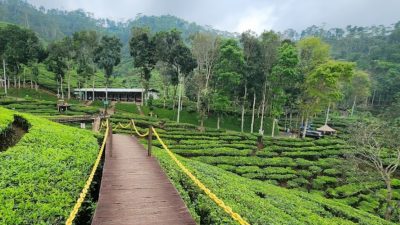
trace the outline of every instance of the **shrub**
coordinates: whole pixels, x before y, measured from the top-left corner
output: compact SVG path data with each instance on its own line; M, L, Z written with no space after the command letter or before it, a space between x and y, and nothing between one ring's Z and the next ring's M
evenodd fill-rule
M31 126L29 130L15 146L0 154L0 224L59 224L65 221L79 196L98 153L98 145L97 140L90 131L70 127L51 122L44 119L25 114L17 114L28 121ZM12 116L17 113L0 108L0 118ZM0 124L5 121L0 119Z

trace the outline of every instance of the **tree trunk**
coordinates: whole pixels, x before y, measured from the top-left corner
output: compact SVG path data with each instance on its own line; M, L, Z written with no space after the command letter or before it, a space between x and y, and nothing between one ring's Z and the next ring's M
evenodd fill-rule
M218 113L217 122L217 128L219 131L220 127L220 116Z
M95 75L93 75L92 88L92 101L96 100L95 99L95 90L94 92L95 86Z
M88 100L87 96L88 90L87 91L88 87L88 79L86 76L85 81L85 86L84 84L85 89L84 96L85 94L84 99L86 102Z
M303 127L302 139L303 138L307 137L306 136L306 134L308 123L308 115L306 115L305 123Z
M326 114L325 123L325 125L327 125L329 117L330 109L330 107L331 103L329 102Z
M387 206L386 207L385 215L385 219L390 221L392 213L392 207L391 207L393 192L391 183L391 179L387 179L389 180L385 180L387 190L386 201Z
M178 124L180 121L180 114L181 108L182 92L182 78L179 78L179 82L178 87L179 85L178 101L177 122Z
M241 123L241 132L244 132L244 122L245 108L245 104L247 93L247 85L245 85L245 92L243 98L242 108Z
M6 72L6 68L5 59L3 59L3 68L4 82L4 88L5 94L7 97L7 81Z
M351 116L353 116L354 111L356 103L357 96L355 96L354 99L351 111Z
M164 85L164 90L163 103L163 107L165 110L166 106L166 99L167 85Z
M264 119L265 107L266 103L265 105L266 97L266 82L265 80L264 85L263 97L262 104L261 114L260 127L259 132L262 136L264 133L263 127Z
M67 88L68 91L67 95L68 101L71 97L70 86L70 81L71 77L70 73L68 73Z
M292 130L292 109L290 109L289 120L289 129Z
M22 88L21 87L21 77L22 76L18 75L18 89Z
M64 99L63 84L63 80L62 76L60 76L61 80L60 79L60 84L61 98Z
M176 97L177 93L178 90L177 90L179 86L179 84L175 86L174 87L173 102L172 110L175 110L176 101Z
M378 103L379 106L381 106L381 94L379 94Z
M275 126L276 120L277 119L273 118L272 123L272 128L271 137L274 137L275 130Z
M26 69L24 66L23 75L23 88L25 88L26 82Z
M375 98L376 90L374 90L371 102L371 105L374 106L374 102Z
M201 89L199 88L198 92L197 90L196 103L196 108L198 113L200 113L200 101Z
M106 79L106 101L108 101L108 76Z
M255 112L256 95L255 91L253 95L253 100L252 113L251 128L251 133L253 133L254 128Z

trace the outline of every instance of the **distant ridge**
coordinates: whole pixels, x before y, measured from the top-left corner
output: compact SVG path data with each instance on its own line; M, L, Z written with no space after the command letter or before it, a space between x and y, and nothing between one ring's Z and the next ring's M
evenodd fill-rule
M43 7L37 7L23 0L0 0L0 21L16 24L34 30L44 41L50 41L60 39L66 36L72 35L74 32L82 30L95 30L101 33L107 33L116 35L126 44L130 36L131 28L137 26L145 26L150 28L153 32L170 30L174 28L182 32L183 38L187 38L194 33L205 31L228 37L233 37L239 34L224 31L220 31L209 26L202 26L192 22L189 22L175 16L170 15L154 16L139 15L125 22L119 22L108 19L98 19L94 18L93 14L82 10L69 11L54 9L46 9Z

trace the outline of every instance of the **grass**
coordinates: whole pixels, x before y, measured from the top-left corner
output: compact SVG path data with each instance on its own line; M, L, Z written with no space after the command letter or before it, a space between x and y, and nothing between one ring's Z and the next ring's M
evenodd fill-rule
M124 112L129 113L139 114L138 108L135 103L128 103L118 102L117 104L116 102L115 109L118 111L120 111Z
M23 98L26 99L30 98L39 100L52 101L57 101L57 96L49 92L38 89L40 90L36 91L35 89L25 88L19 88L21 89L15 88L9 88L8 91L8 96L19 98Z
M221 129L236 131L241 132L241 119L239 115L226 115L221 118L220 125ZM200 118L197 112L190 112L183 110L180 115L180 122L185 123L189 123L195 125L200 125ZM176 110L165 109L161 108L155 108L153 111L157 117L162 118L166 118L176 122L177 114ZM204 124L205 127L216 128L217 126L217 117L215 114L211 114L205 119ZM272 119L267 117L264 121L264 130L265 130L264 134L270 135L272 130ZM251 119L250 115L245 117L244 130L246 132L250 132L251 128ZM255 117L254 126L254 132L258 132L260 123L260 118ZM144 106L142 110L145 115L149 115L150 111L148 107ZM278 134L278 127L276 127L275 134Z

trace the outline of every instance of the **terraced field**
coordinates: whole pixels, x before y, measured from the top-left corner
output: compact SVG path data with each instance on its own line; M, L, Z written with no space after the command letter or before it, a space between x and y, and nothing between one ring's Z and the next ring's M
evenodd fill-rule
M8 99L10 100L0 100L0 106L21 112L29 113L39 115L61 115L59 114L68 115L75 115L94 114L99 112L97 107L86 106L78 104L72 104L69 110L65 112L61 113L57 111L56 101L36 100L33 99L29 100L22 99L18 100L14 100Z
M327 138L318 140L310 139L282 138L264 138L262 148L257 147L257 136L253 135L209 129L204 132L199 132L195 126L187 124L177 125L168 121L160 121L154 118L135 116L136 124L142 127L142 131L150 125L155 126L162 138L173 152L187 159L207 164L222 169L228 173L238 175L248 180L245 182L261 182L265 185L272 184L281 187L315 195L336 200L351 207L380 216L384 216L385 188L384 183L378 180L369 180L350 170L349 161L346 157L346 153L352 149L343 140L336 138ZM400 180L395 179L393 183L395 190L394 198L396 202L400 200ZM114 123L120 122L127 123L130 116L120 114L113 118ZM153 146L161 148L159 141L153 140ZM117 131L129 133L129 130L122 129Z
M12 124L25 127L28 131L15 145L0 152L0 224L64 224L76 201L83 187L97 155L99 147L97 138L91 132L62 125L27 114L19 113L0 107L0 140L6 142L7 133L11 132ZM91 196L86 201L91 202Z

